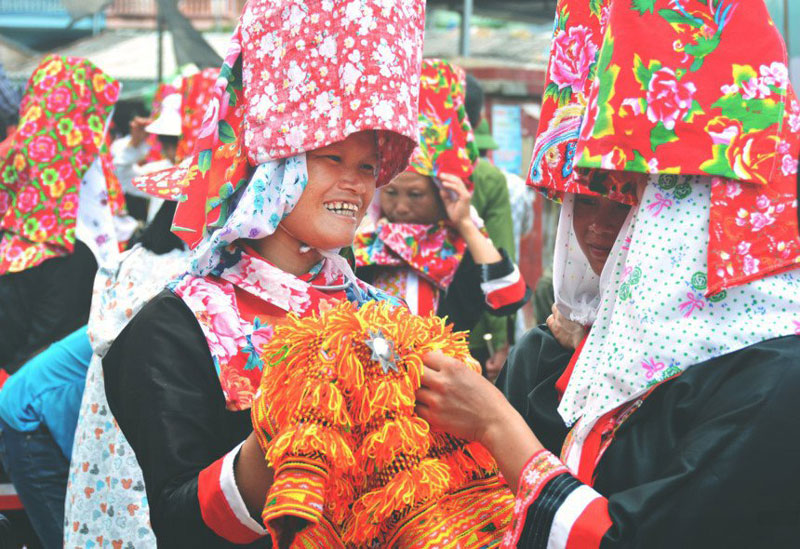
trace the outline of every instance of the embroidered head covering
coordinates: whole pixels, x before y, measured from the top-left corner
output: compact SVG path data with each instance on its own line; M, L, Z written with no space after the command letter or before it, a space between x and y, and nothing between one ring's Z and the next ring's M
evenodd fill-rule
M596 192L629 204L636 203L635 188L647 173L719 176L729 181L712 189L707 292L712 293L795 267L800 257L800 238L792 205L800 139L800 107L787 79L785 46L762 1L725 0L709 3L684 0L657 0L639 5L615 0L604 3L563 0L559 1L539 131L528 180L558 199L564 192ZM738 243L750 239L753 232L761 235L745 253ZM761 37L753 46L751 36Z
M121 209L122 194L108 158L105 137L107 124L120 91L120 84L88 61L76 57L47 56L30 78L20 109L20 122L8 152L0 164L0 273L21 271L35 266L50 258L69 254L73 251L80 199L85 198L82 182L95 162L97 172L87 196L92 195L105 207L111 206L115 211ZM102 176L103 182L95 184Z
M468 184L479 154L464 104L465 98L465 75L464 70L443 60L433 59L425 59L422 63L422 72L420 78L419 113L419 146L414 150L408 170L436 179L440 173L449 173L460 177Z
M237 237L258 238L272 233L280 220L292 210L306 182L304 152L335 143L360 130L375 130L379 154L377 185L385 184L404 168L417 140L417 96L424 7L418 2L385 3L380 1L331 4L325 1L248 2L235 32L200 131L197 151L190 161L175 170L153 174L161 187L182 186L185 200L178 207L173 228L190 246L197 247L203 239L225 226L242 189L250 180L264 181L264 173L284 173L283 158L298 157L289 173L298 175L268 190L261 204L268 226L228 226L225 240ZM212 250L197 253L196 273L207 272L218 254Z
M420 385L423 355L436 349L460 359L477 372L479 366L470 356L464 333L453 334L442 318L413 316L408 310L371 302L357 310L351 303L341 303L327 312L301 319L293 314L277 327L275 337L258 350L270 367L263 379L252 411L254 431L275 474L262 514L275 546L288 547L296 533L295 546L332 547L412 547L429 545L434 534L438 546L458 546L466 538L471 546L488 546L498 542L508 524L513 503L508 487L498 481L495 462L481 444L462 441L436 431L414 413L414 392ZM483 493L479 507L470 498L476 488ZM475 509L458 517L459 508L480 507L480 520Z

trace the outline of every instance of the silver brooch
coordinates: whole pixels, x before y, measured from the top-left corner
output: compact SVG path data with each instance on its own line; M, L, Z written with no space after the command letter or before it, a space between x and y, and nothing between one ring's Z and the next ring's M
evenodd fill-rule
M365 344L371 349L372 353L371 359L380 363L383 373L386 374L391 370L399 373L399 367L396 365L399 358L394 349L394 343L386 338L380 330L376 332L369 331L369 338Z

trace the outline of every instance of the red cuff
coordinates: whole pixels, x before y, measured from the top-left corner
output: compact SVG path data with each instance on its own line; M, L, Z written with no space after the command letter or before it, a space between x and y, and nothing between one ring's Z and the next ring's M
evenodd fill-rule
M233 450L201 471L198 478L198 498L201 512L204 523L220 537L230 542L238 544L246 544L254 542L265 535L266 531L248 515L233 478L233 461L238 453L240 446Z

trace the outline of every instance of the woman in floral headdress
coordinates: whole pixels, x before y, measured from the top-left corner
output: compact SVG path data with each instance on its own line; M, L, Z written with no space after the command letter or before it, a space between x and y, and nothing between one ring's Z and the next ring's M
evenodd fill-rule
M592 326L573 354L568 336L562 348L545 328L532 330L512 353L498 383L504 394L447 358L431 355L418 398L419 415L456 435L479 439L490 449L517 492L516 518L504 546L572 548L708 548L797 547L800 534L797 461L800 455L797 394L800 389L800 234L797 221L796 160L800 145L800 106L787 80L785 48L763 2L666 0L593 3L563 0L559 3L546 100L528 182L565 201L554 273L559 311L553 328L563 336L565 320ZM579 213L616 205L618 224L606 227L602 241ZM483 401L479 416L470 404Z
M0 367L13 372L34 352L85 324L88 313L93 276L98 263L113 261L118 251L113 217L122 211L124 202L104 144L107 123L119 93L120 85L85 59L50 56L43 60L31 77L20 108L20 125L6 154L0 161L0 323Z
M263 366L257 350L272 337L274 324L290 312L303 316L344 300L360 303L389 297L357 280L338 249L349 246L376 187L386 183L405 167L416 140L417 96L424 9L423 1L341 3L261 0L248 2L236 31L200 133L196 155L178 169L149 176L152 186L183 185L185 198L176 211L173 229L194 248L190 269L145 306L118 337L103 361L109 405L142 466L153 529L160 546L182 547L268 546L267 533L258 520L272 479L249 418Z
M528 291L517 267L504 250L497 250L481 229L483 223L470 208L470 177L478 157L478 152L464 106L464 70L445 61L427 59L423 61L420 88L420 144L415 150L408 168L379 193L380 219L375 223L368 223L359 230L354 247L359 276L391 294L404 298L413 312L424 315L434 312L452 322L456 331L467 331L473 328L483 310L499 315L511 314L527 301Z

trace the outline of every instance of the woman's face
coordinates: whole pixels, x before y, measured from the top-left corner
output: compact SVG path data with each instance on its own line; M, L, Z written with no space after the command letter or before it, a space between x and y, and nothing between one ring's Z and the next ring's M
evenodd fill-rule
M434 224L441 220L444 216L441 204L441 200L431 178L407 170L394 178L391 183L381 190L380 197L380 205L384 216L392 223Z
M581 250L587 258L592 269L596 274L600 275L619 232L630 210L630 206L600 197L576 195L574 203L573 220L573 228Z
M351 135L344 140L307 153L308 183L295 208L282 222L283 227L293 236L304 244L324 250L341 248L352 244L355 233L372 199L375 190L378 153L374 131L363 131Z

